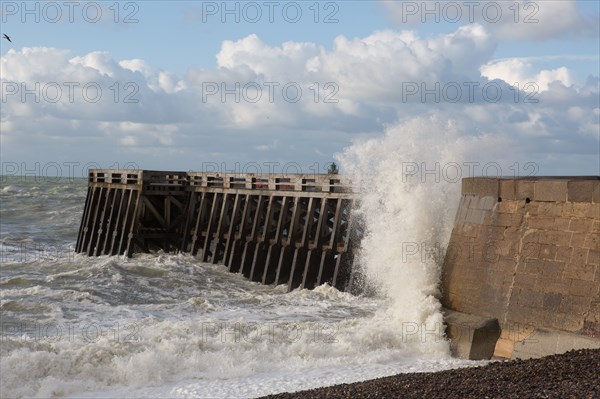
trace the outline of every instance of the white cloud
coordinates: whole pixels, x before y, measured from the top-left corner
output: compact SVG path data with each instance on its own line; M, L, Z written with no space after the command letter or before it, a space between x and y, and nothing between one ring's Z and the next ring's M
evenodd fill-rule
M486 150L471 152L479 156L547 162L549 155L570 154L572 173L597 173L590 168L598 143L597 76L581 87L574 85L570 70L560 67L541 71L524 59L509 59L492 62L496 42L485 25L471 24L448 34L420 38L415 32L383 30L361 38L336 37L330 50L313 43L286 42L280 46L269 46L254 34L237 41L226 41L217 55L218 68L206 70L192 68L183 76L156 69L139 59L115 60L108 53L98 52L73 56L66 50L46 48L26 48L20 51L11 50L1 57L3 101L0 114L2 133L3 154L19 159L39 158L41 152L30 151L32 145L44 150L48 157L93 157L114 154L143 157L147 168L190 169L204 161L240 162L258 159L312 163L316 155L323 162L357 136L371 136L389 126L435 115L442 120L451 120L464 137L488 137ZM79 84L72 102L65 90L58 102L49 101L42 87L49 82L75 82ZM80 89L88 83L98 84L104 95L96 102L86 101ZM509 87L515 82L534 81L542 89L535 93L516 92ZM34 101L32 95L21 97L22 84L30 89L40 83L40 101ZM407 95L408 83L414 88L438 91L435 96ZM487 86L503 95L494 102L482 88ZM464 91L459 101L453 102L450 93L457 87ZM547 164L548 174L564 171L554 164ZM467 83L473 85L474 97L467 95ZM299 87L303 92L295 102L294 93ZM526 102L533 93L537 102Z
M576 0L542 0L536 1L524 0L504 1L484 0L475 2L453 1L446 2L437 0L413 1L380 0L393 22L400 25L409 27L421 24L446 23L453 24L476 23L481 24L497 38L520 40L544 40L566 35L597 37L599 26L599 15L584 15L578 10Z
M257 151L270 151L276 149L278 146L278 140L276 140L269 144L264 144L258 145L254 147Z
M125 136L119 139L120 143L124 146L134 146L138 144L138 143L137 139L133 136Z
M102 74L110 77L114 77L114 72L117 66L115 61L111 57L111 55L107 52L102 52L96 51L81 57L75 57L70 60L70 63L87 67L91 68Z
M137 59L133 59L131 60L123 60L118 62L119 66L125 69L127 69L133 72L140 72L144 74L144 76L149 76L151 73L151 68L143 60Z
M531 64L524 61L518 58L514 58L495 62L484 65L480 69L482 75L490 80L501 79L512 85L516 84L522 89L527 83L535 83L540 92L548 90L550 84L554 82L559 82L568 87L572 85L572 80L569 70L565 67L560 67L555 69L536 71Z

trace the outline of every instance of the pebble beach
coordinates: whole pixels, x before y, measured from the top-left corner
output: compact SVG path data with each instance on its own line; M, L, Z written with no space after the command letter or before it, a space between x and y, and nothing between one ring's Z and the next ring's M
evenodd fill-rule
M350 384L344 384L298 392L266 396L270 399L301 399L334 398L362 399L373 398L558 398L600 398L600 350L577 350L558 355L554 355L536 359L503 361L493 362L484 366L449 370L432 373L419 373L403 374Z

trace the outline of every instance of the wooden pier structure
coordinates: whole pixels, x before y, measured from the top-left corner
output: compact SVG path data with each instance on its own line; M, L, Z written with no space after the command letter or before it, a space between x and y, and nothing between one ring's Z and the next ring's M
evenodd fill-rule
M355 204L356 196L349 181L338 174L241 174L131 170L90 170L87 195L75 251L91 256L110 255L124 255L131 257L134 253L158 251L190 253L202 261L225 265L232 272L242 273L248 279L266 284L286 284L289 290L300 288L313 288L326 282L343 291L350 290L354 276L352 269L355 248L360 239L360 229L351 211Z

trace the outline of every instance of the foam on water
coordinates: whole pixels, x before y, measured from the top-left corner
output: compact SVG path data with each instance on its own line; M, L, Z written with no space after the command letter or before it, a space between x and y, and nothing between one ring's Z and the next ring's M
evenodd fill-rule
M61 304L62 314L46 311L52 322L45 318L41 326L30 323L25 331L13 334L2 342L2 396L82 396L85 391L92 396L169 396L226 397L262 395L286 389L292 390L391 374L409 369L424 370L445 368L459 363L429 349L431 342L420 344L403 339L397 328L388 327L385 320L373 317L378 308L390 306L386 299L352 297L325 285L312 291L303 290L286 293L284 288L260 287L235 275L237 281L231 281L226 271L207 264L198 264L187 258L188 263L208 273L199 273L215 281L221 277L243 289L222 289L211 296L208 289L200 289L200 296L185 295L182 288L177 299L168 293L148 303L137 303L135 298L127 298L129 303L113 304L99 296L39 287L7 290L7 297L43 297L51 305ZM174 273L161 277L147 277L148 281L139 285L157 286L157 279L182 278ZM27 309L20 309L31 317L31 322L40 316ZM187 260L175 259L181 264ZM59 334L55 326L63 329Z
M338 158L345 172L361 185L361 202L357 211L364 221L366 232L358 261L365 271L367 280L392 300L391 306L382 311L391 323L417 323L426 330L434 329L442 324L439 301L436 299L443 251L449 239L460 193L460 182L441 177L442 165L461 163L460 148L462 144L453 122L422 118L415 119L387 130L384 137L360 142L346 149Z
M2 324L0 395L10 397L48 396L99 397L250 397L368 379L402 372L431 371L474 364L450 358L447 342L443 335L440 305L436 298L440 260L430 249L445 246L456 207L459 185L403 178L403 162L457 162L452 125L437 121L421 121L388 130L383 138L354 144L338 157L345 174L349 174L364 187L359 210L366 233L359 259L367 286L376 287L377 295L354 296L324 285L315 289L286 292L285 287L263 286L226 271L224 267L200 263L190 256L164 254L92 258L59 251L53 257L29 256L19 258L19 239L65 246L73 244L85 194L85 180L64 191L50 184L11 183L1 189L3 215L7 215L8 228L2 230L0 240L8 255L4 256L0 281ZM40 206L40 197L52 202L52 206Z

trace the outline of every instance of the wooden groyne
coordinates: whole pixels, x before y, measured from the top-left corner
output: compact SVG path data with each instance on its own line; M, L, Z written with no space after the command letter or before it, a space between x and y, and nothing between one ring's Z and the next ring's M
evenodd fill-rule
M232 272L242 273L248 279L266 284L287 284L289 290L297 288L312 288L327 282L341 290L349 289L353 280L352 267L355 246L360 237L351 211L355 198L350 182L336 174L286 175L233 174L132 170L90 170L87 196L75 251L91 256L110 255L124 255L131 257L134 253L156 251L189 253L203 261L224 265Z

